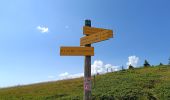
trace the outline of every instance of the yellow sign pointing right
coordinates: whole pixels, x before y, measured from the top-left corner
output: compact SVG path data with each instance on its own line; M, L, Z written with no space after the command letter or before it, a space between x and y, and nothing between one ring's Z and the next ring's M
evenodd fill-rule
M84 26L83 29L83 34L86 35L90 35L96 33L101 32L105 30L109 30L108 29L100 28L92 27Z
M82 37L80 40L80 46L85 46L86 44L90 44L102 41L106 40L113 37L113 31L111 30L105 30L103 31L89 35L89 36Z

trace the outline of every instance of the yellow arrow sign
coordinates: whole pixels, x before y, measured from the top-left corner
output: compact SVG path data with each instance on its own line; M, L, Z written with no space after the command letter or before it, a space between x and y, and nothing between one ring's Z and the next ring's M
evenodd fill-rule
M60 47L60 56L94 56L94 47Z
M107 29L102 28L98 28L85 26L83 28L83 34L85 35L89 35L100 32L105 30L109 30Z
M92 34L88 36L82 37L80 40L80 46L85 46L86 44L90 44L102 41L106 40L113 37L113 31L111 30L104 30L104 31Z

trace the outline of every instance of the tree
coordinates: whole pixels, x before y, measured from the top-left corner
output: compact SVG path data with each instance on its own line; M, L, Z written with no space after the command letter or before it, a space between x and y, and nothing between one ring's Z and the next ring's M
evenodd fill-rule
M170 65L170 56L169 58L168 61L169 59L168 65Z
M111 72L113 72L113 68L111 68Z
M150 65L148 61L146 59L144 62L144 67L149 67Z
M159 66L162 66L164 64L160 62Z
M129 68L130 69L134 69L134 68L130 63Z
M123 64L122 67L122 71L124 71L125 70Z
M107 68L107 74L109 72L109 68Z

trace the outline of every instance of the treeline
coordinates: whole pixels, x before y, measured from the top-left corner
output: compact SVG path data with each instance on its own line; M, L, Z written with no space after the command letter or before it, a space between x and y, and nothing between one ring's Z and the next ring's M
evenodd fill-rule
M145 60L143 65L145 69L146 68L151 66L149 62L146 60ZM133 68L135 67L130 64L128 68L129 69L135 69ZM168 65L170 65L170 57L168 60ZM164 64L160 62L159 66L165 65ZM123 68L122 66L122 70L125 70ZM152 66L153 66L153 65L152 64Z

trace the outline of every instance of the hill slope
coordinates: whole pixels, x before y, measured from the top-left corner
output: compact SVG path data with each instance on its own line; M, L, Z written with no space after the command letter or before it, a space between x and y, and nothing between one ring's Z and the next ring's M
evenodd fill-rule
M110 73L104 75L100 75L96 76L95 81L95 88L94 86L94 82L93 84L92 91L93 99L96 100L112 100L116 99L120 100L124 99L125 100L157 100L155 99L162 100L170 100L170 66L158 66L156 67L144 68L140 68L132 70L128 70ZM65 80L60 81L43 83L25 86L21 86L9 88L0 89L0 100L61 100L59 99L66 100L72 99L77 100L81 100L83 97L83 81L82 77L77 79Z

